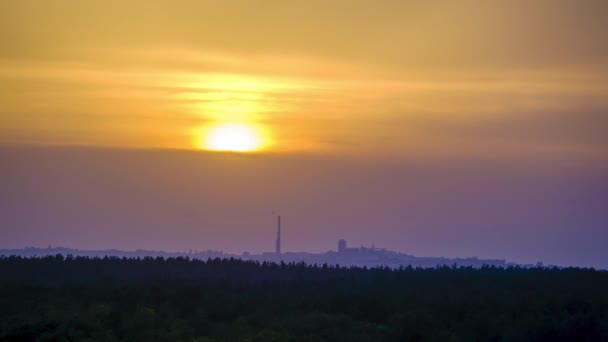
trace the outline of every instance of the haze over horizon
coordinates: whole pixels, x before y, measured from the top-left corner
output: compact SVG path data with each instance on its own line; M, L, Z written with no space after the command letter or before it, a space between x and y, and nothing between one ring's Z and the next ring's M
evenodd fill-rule
M44 2L27 0L0 2L0 248L53 245L87 249L217 249L232 252L274 250L274 212L284 215L284 250L317 252L334 249L338 239L344 238L352 245L374 245L422 256L501 258L512 262L608 267L608 39L608 2L599 0L477 1L250 1L88 1L62 0Z

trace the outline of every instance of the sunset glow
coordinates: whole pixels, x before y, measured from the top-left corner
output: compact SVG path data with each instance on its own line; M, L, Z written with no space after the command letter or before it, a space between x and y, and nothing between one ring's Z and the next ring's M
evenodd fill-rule
M263 252L274 246L274 228L268 226L268 216L284 215L286 250L325 252L343 237L354 245L371 244L420 255L507 257L526 263L546 262L608 267L608 50L608 0L461 0L297 1L127 0L0 0L0 229L0 247L64 245L95 248L204 249Z
M204 143L202 147L205 149L216 151L243 152L250 152L257 151L263 148L267 143L268 138L264 136L262 130L253 125L233 123L215 125L205 130L204 131Z

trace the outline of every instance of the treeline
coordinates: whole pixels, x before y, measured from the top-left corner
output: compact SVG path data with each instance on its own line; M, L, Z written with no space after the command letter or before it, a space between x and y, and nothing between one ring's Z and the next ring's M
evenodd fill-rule
M608 341L608 272L573 268L460 268L447 266L431 269L348 268L328 265L280 264L232 259L193 260L186 258L106 258L64 257L60 255L38 258L0 257L0 341L328 341Z

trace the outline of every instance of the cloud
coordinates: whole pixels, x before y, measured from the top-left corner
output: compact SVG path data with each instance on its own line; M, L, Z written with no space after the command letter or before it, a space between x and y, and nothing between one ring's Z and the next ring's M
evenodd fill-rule
M537 1L381 2L304 2L296 5L275 1L254 4L246 1L198 2L91 1L86 3L64 0L43 3L26 1L2 3L0 43L0 114L7 132L1 142L39 142L119 146L192 148L192 130L208 121L228 120L261 122L275 131L281 151L344 153L365 158L371 154L403 158L410 154L479 154L479 145L492 153L511 155L540 148L578 156L581 150L600 151L607 145L598 132L605 127L608 85L607 43L603 36L607 2Z

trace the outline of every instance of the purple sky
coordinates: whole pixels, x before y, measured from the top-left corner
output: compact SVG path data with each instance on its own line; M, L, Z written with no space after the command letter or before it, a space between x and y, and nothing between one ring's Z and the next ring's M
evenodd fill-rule
M556 264L608 267L608 185L606 165L572 161L516 159L504 161L443 159L363 162L355 159L285 155L233 155L167 150L141 150L56 147L5 147L0 150L0 248L53 245L90 249L102 248L183 250L192 249L219 249L231 252L273 250L276 212L284 217L283 247L285 251L323 251L335 248L338 238L345 238L352 245L369 244L422 256L505 258L510 261L529 263L539 261Z

